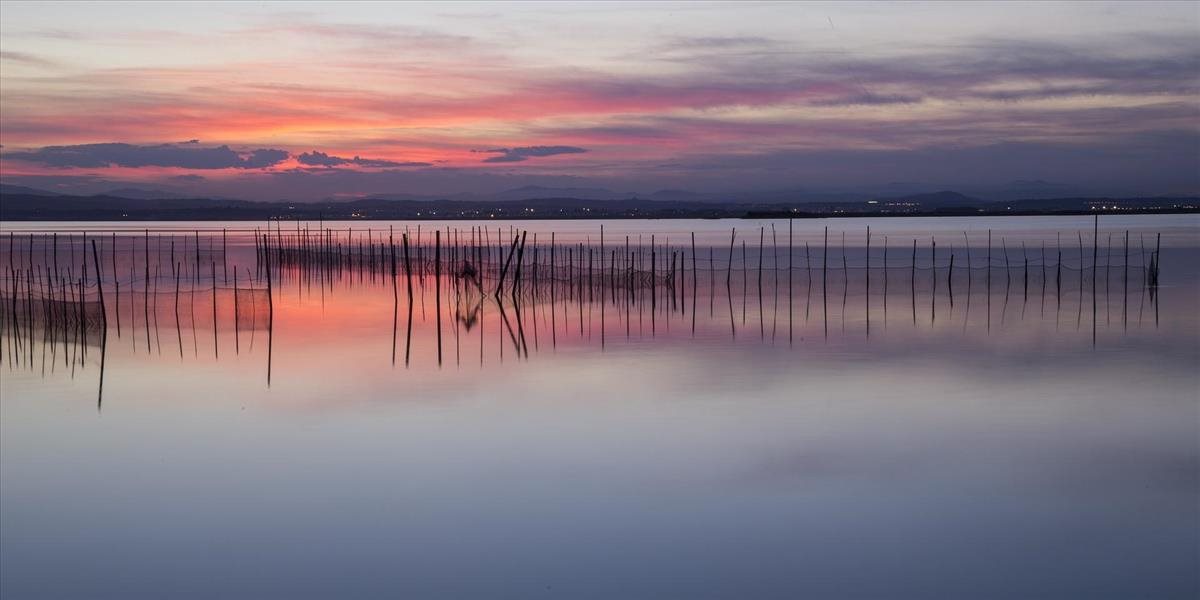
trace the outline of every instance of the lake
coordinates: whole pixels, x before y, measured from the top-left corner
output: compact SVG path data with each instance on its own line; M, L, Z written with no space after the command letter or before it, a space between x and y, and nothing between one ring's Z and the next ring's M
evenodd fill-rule
M421 597L476 598L1196 598L1200 584L1200 215L1057 217L818 219L810 220L242 223L3 223L0 262L4 266L0 378L0 578L4 598Z

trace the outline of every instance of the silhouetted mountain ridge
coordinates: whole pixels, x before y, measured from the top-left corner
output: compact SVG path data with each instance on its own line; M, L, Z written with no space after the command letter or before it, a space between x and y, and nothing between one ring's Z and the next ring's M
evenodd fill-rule
M369 197L360 199L305 203L283 201L267 202L212 198L129 198L106 194L90 196L56 195L22 186L0 187L0 220L130 220L403 219L692 218L864 216L1059 214L1153 212L1196 212L1196 197L1160 198L1108 198L1080 197L989 202L949 190L937 192L844 201L721 201L706 195L669 191L658 196L676 199L642 199L634 196L598 199L565 196L506 200L480 200L466 194L450 198L398 197ZM554 188L537 188L526 192L547 193Z

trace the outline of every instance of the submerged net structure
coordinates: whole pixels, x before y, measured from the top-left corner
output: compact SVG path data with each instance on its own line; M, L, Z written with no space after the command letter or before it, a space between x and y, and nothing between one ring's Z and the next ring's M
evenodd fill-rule
M602 224L596 237L564 243L551 234L478 226L467 228L343 229L269 226L240 233L254 267L229 264L225 232L156 232L152 239L150 231L105 235L9 232L0 248L0 331L13 333L41 329L112 329L120 337L126 327L138 323L182 329L268 328L273 312L272 297L288 287L320 286L322 293L336 284L390 286L396 298L417 286L451 290L533 304L563 300L649 302L679 297L702 281L711 295L763 287L764 279L804 284L858 281L869 293L872 285L953 291L976 285L1056 292L1095 290L1101 277L1107 294L1114 279L1127 295L1131 284L1154 295L1161 278L1161 238L1131 240L1128 232L1109 232L1102 249L1098 217L1086 241L1082 230L1034 248L988 237L985 248L966 239L913 238L910 249L866 229L865 248L831 240L826 227L819 245L794 243L790 219L785 231L730 228L727 241L697 246L694 233L672 239L654 234L606 238Z
M773 313L787 315L786 336L791 342L793 297L803 301L804 320L818 302L828 336L827 295L839 295L844 317L847 298L860 298L869 333L873 298L881 300L886 325L889 295L903 294L916 324L918 290L933 323L939 302L945 301L953 315L956 294L969 310L972 293L987 293L987 325L990 329L992 294L1002 298L1001 325L1010 294L1019 301L1034 298L1052 306L1055 319L1065 298L1076 307L1076 324L1081 323L1086 296L1090 301L1095 345L1097 298L1115 298L1124 325L1131 297L1149 299L1157 324L1157 292L1161 277L1161 235L1130 237L1129 232L1100 232L1098 219L1087 237L1081 230L1028 244L983 234L916 238L871 234L847 245L844 231L831 245L828 227L795 244L790 220L782 232L775 225L728 229L724 235L709 230L704 244L698 246L694 234L607 237L601 225L598 236L564 242L551 233L485 227L393 230L270 227L241 231L232 262L226 250L226 232L149 231L104 235L8 232L0 247L0 361L39 369L70 353L71 368L98 353L102 370L106 345L121 339L123 351L217 358L248 349L265 346L267 381L270 385L275 306L285 298L290 306L363 285L363 293L348 294L352 312L380 307L380 291L389 295L393 365L401 355L407 365L413 345L414 306L424 322L428 299L439 366L443 358L443 312L457 349L460 333L478 329L482 337L484 318L497 319L519 355L529 356L526 328L531 325L536 350L539 320L549 319L552 345L558 323L573 322L581 339L598 313L601 345L605 338L605 314L641 332L643 313L652 337L657 323L670 324L672 316L690 312L693 333L702 296L710 315L724 305L731 337L736 334L735 298L745 327L748 300L757 295L760 336L765 336L764 297Z
M1153 290L1159 285L1161 234L1147 248L1146 239L1130 240L1128 230L1114 244L1110 233L1102 257L1098 217L1087 245L1080 230L1077 245L1059 235L1052 247L1010 246L1004 238L994 241L989 230L986 248L973 248L965 233L962 245L914 238L910 253L892 243L890 257L887 235L872 255L871 232L867 226L865 257L850 263L843 233L841 245L830 246L827 227L820 247L793 244L790 220L784 244L772 225L769 245L765 226L741 235L732 227L727 246L696 247L694 232L683 245L653 235L633 241L627 236L606 245L602 225L598 242L558 244L553 234L541 243L526 231L497 229L493 234L483 227L378 232L324 229L315 231L299 227L293 232L278 228L255 232L255 249L259 268L267 270L280 283L291 280L396 282L448 277L488 292L511 294L514 298L537 301L546 296L593 297L603 291L663 291L668 294L691 279L728 287L754 276L759 286L764 276L840 277L848 281L854 273L868 281L875 272L885 281L909 275L915 288L918 279L952 285L955 280L1004 281L1008 286L1017 275L1024 286L1053 283L1056 289L1080 288L1103 277L1107 284L1115 275Z

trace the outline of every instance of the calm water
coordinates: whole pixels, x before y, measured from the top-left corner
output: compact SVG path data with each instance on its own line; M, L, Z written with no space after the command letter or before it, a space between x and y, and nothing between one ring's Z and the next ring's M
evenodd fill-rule
M28 232L59 232L58 282L82 277L81 231L98 243L109 329L14 329L5 311L0 386L0 581L4 598L300 598L304 597L791 598L1195 598L1200 587L1200 217L1104 217L1097 245L1087 217L796 220L789 254L787 221L604 221L605 251L618 274L603 284L599 222L487 223L490 247L509 244L510 226L536 233L539 287L518 300L492 294L496 274L489 270L484 292L448 275L415 277L410 302L401 265L394 287L386 264L304 269L277 264L269 303L251 229L261 223L119 224L113 253L112 223L5 223L0 240L7 308L17 270L54 273L53 249L28 245ZM630 257L647 268L653 234L660 278L673 250L685 271L670 284L628 287L623 266ZM343 243L408 231L416 243L416 223L327 223ZM1161 243L1159 288L1146 288L1143 268ZM549 232L555 232L558 285L547 286ZM578 260L580 242L593 247L593 265ZM468 246L472 223L458 223L459 241ZM83 294L96 297L93 263ZM420 240L428 253L432 226L425 222ZM183 282L177 310L173 262Z

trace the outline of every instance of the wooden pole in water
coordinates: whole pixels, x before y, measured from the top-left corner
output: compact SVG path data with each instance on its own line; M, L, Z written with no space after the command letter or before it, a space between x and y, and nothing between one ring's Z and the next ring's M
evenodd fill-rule
M726 278L727 289L731 287L732 268L734 251L736 234L736 227L731 230L731 239L728 263L727 268L727 280Z
M915 238L913 241L913 247L911 261L911 277L910 275L911 283L910 288L915 291L915 273L916 269L917 249L917 241Z
M144 276L143 297L145 325L147 352L150 353L150 325L149 312L148 308L149 304L150 280L149 275L149 260L148 229L146 229L144 236ZM215 282L214 284L214 295L215 293Z
M936 239L931 236L931 269L932 275L931 302L936 301L936 284L937 280L936 273L937 270L936 265Z
M235 327L235 354L240 354L240 334L239 313L240 305L239 307L238 289L237 272L235 266L233 284L234 310L233 320Z
M692 263L693 265L693 304L695 300L695 290L697 286L698 275L697 256L695 242L695 232L692 230L691 235ZM693 305L693 313L694 311L694 303Z
M629 303L635 299L633 281L634 264L633 255L630 249L630 236L626 235L625 238L624 257L626 261L626 265L628 289L628 297L626 298L627 318L629 310ZM627 319L626 325L628 330L629 324Z
M1154 287L1158 288L1158 271L1163 268L1162 250L1163 244L1163 232L1154 233Z
M95 239L92 239L92 244L93 256L96 273L97 288L101 305L102 321L102 325L106 336L107 326L107 318L106 305L103 290L100 265Z
M954 255L952 245L951 247L950 258L947 277L947 286L951 304L953 307L953 282L952 278L953 274L955 256Z
M1106 317L1108 312L1108 307L1110 304L1109 295L1111 278L1112 244L1112 233L1110 232L1107 237L1106 244L1106 271L1105 269L1106 279L1105 291L1106 299Z
M601 285L600 296L603 303L604 296L603 289L605 277L604 260L605 255L604 232L604 226L602 222L600 225L600 231L599 252L598 256L601 268Z
M1062 265L1062 256L1061 243L1060 239L1056 239L1056 249L1057 253L1056 266L1056 297L1061 295Z
M1124 238L1123 278L1123 288L1122 317L1123 327L1127 327L1128 290L1129 236L1129 230L1126 230Z
M228 284L229 280L228 273L227 250L227 237L226 228L222 228L222 247L223 269L224 282Z
M514 235L511 247L500 272L496 290L494 292L496 296L499 296L502 291L505 277L517 248L520 239Z
M136 352L136 301L134 296L135 288L134 283L136 279L135 269L136 255L136 240L131 237L131 253L130 276L130 313L131 335L131 340L133 348Z
M392 354L392 364L395 365L396 351L396 347L398 311L398 288L396 262L396 254L395 250L394 237L389 236L389 255L390 277L392 283L393 293L393 321Z
M175 275L174 313L177 332L177 336L181 360L183 356L182 344L181 327L179 312L180 284L180 279L182 272L182 268L181 263L175 262Z
M77 280L78 302L77 325L80 333L81 345L83 356L86 356L86 327L85 296L84 281L82 277ZM85 258L84 264L86 264L86 255Z
M398 288L396 262L394 238L390 236L389 239L389 262L391 279L394 299L394 305L398 305ZM411 286L411 281L409 281L409 286Z
M270 253L268 252L265 256L266 261L265 268L267 285L268 305L269 309L268 316L268 354L267 377L267 385L270 386L273 343L273 301ZM264 233L264 246L269 243L269 238Z
M792 339L792 323L793 311L792 307L793 281L793 221L790 217L788 220L789 229L788 236L788 286L789 330L789 343Z
M673 309L676 304L676 289L674 283L675 283L676 263L677 253L670 249L669 269L666 276L666 282L670 291L670 297ZM665 251L669 250L669 245L667 245Z
M211 265L212 295L213 329L214 347L214 357L219 358L217 311L217 284L215 274L215 260L210 258Z
M439 367L442 363L442 342L441 319L442 307L440 303L440 277L441 273L440 248L440 229L435 231L435 254L434 267L435 271L434 275L436 316L437 328L437 353ZM509 259L513 258L510 253Z
M195 252L195 265L194 284L198 285L200 280L200 250L198 229L194 230Z
M20 334L20 324L18 318L18 305L17 298L19 294L18 289L18 279L19 275L14 266L9 269L11 280L11 288L12 292L11 301L11 316L12 326L15 333L13 338L18 344L21 339ZM10 260L12 258L10 253Z
M865 293L867 309L867 317L869 322L870 285L871 273L870 257L871 258L870 250L871 238L871 232L869 224L866 228L865 261Z
M1045 250L1045 241L1043 240L1041 244L1040 270L1041 272L1041 293L1044 298L1044 294L1046 285L1046 266L1047 266Z
M413 295L412 272L408 240L408 233L403 233L402 238L403 256L404 260L406 279L406 290L411 304Z
M1026 245L1024 241L1022 241L1022 252L1024 264L1023 273L1023 293L1026 301L1028 298L1028 272L1029 262Z
M763 265L764 249L765 227L760 227L760 243L758 261L758 274L757 281L758 293L761 301L762 291Z
M844 292L847 288L849 279L848 268L848 261L846 253L846 249L847 247L845 230L841 234L841 238L840 253L842 257L843 267Z
M527 231L522 231L520 238L520 245L517 251L517 262L514 277L514 281L512 291L512 296L514 303L518 301L518 296L521 279L523 256L525 246Z
M1006 238L1002 237L1002 252L1004 256L1006 277L1006 293L1007 295L1008 287L1011 283L1011 269L1009 257L1006 244Z
M1098 213L1094 218L1093 249L1092 286L1092 305L1093 310L1092 317L1093 334L1092 339L1094 346L1096 341L1096 319L1097 309L1096 286L1096 280L1098 273L1097 267L1098 249Z
M651 244L651 298L652 312L656 305L656 291L657 287L656 264L656 247L654 235L652 233Z
M615 306L617 302L616 296L618 283L617 282L617 267L615 249L610 250L610 267L611 271L610 282L610 297ZM535 319L535 350L536 348L536 317ZM537 254L536 256L537 246L534 247L535 255L535 265ZM536 280L535 282L535 289L536 287Z
M746 318L746 307L748 292L748 262L747 245L746 240L743 240L742 245L742 272L743 286L742 290L743 296L742 308L743 318L743 324L745 324Z
M119 275L117 270L116 257L116 236L114 231L111 238L112 242L111 257L115 290L115 305L114 312L116 319L118 338L121 338L121 326L119 302L120 298L120 292Z
M1139 235L1140 251L1140 260L1143 264L1143 268L1145 269L1141 278L1142 284L1140 289L1144 291L1146 285L1148 284L1149 272L1148 265L1145 263L1147 254L1145 246L1144 235Z
M992 230L988 229L987 248L987 291L990 299L991 281L992 250Z
M532 274L531 291L535 300L538 295L539 275L539 247L535 233L533 238L532 255ZM535 351L537 344L537 313L535 307L534 312L535 340Z
M65 324L67 307L65 300L59 303L55 295L54 281L49 266L43 265L46 281L46 289L40 296L41 312L47 325L54 319L61 319ZM40 284L40 271L36 270L32 273L34 282ZM59 277L60 290L66 283ZM64 345L67 342L64 336ZM47 333L50 327L46 327ZM50 333L51 339L54 334Z
M406 343L405 366L409 364L411 352L411 340L413 309L414 304L413 300L412 271L408 239L408 232L402 234L402 244L407 286L408 302L408 315L407 324Z
M1080 296L1082 298L1084 277L1086 269L1086 265L1084 255L1084 250L1081 230L1080 232L1077 229L1077 233L1079 244L1080 268L1079 286Z
M889 284L888 281L888 238L885 234L883 245L882 271L883 277L885 316L885 326L886 324L886 304Z
M822 281L823 292L827 285L828 250L828 229L827 225L824 229L823 242L823 248Z

